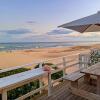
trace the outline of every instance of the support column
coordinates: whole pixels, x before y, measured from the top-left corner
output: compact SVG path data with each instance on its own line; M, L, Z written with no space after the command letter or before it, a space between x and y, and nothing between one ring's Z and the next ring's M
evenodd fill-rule
M5 90L3 90L2 95L2 100L7 100L7 91Z
M42 76L39 80L40 89L43 85L42 82ZM39 66L39 68L42 68L42 63L40 63ZM40 95L42 92L42 90L40 90Z
M52 84L51 81L52 83L51 77L51 73L49 73L48 76L48 96L51 96L52 90Z
M99 94L100 96L100 76L97 76L97 94Z
M63 69L64 67L63 72L63 76L65 76L66 72L65 68L66 66L66 59L67 58L63 57Z

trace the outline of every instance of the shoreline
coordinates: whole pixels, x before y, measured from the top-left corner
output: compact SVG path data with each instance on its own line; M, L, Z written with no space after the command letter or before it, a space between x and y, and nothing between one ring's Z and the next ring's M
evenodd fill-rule
M50 59L59 57L66 56L74 54L88 52L90 48L100 48L100 44L96 44L96 45L77 46L65 47L66 46L62 47L58 47L46 48L37 48L29 49L25 50L27 49L21 50L14 50L11 52L4 52L6 51L0 52L0 69L10 68L11 67L18 66L26 64L37 61L45 59Z
M85 46L96 45L100 44L100 42L98 41L93 42L95 41L86 41L88 42L84 41L86 42L82 41L75 41L75 43L76 44L70 45L72 44L68 45L64 45L50 46L44 46L40 47L42 46L37 47L36 45L36 47L24 48L25 47L21 46L23 48L17 48L17 47L10 49L8 49L4 47L6 49L4 50L3 51L1 47L0 53L1 52L5 52L16 51L25 50L36 49L49 48L54 48L67 47L80 46ZM74 43L74 42L56 42L59 43ZM49 42L52 43L57 43L55 42ZM3 44L2 42L1 44ZM5 42L4 44L6 44ZM14 44L13 42L12 44ZM31 42L30 41L30 43L31 43ZM41 42L40 41L40 43L41 43ZM89 42L90 42L90 43L89 44ZM19 42L19 44L20 44L20 43ZM82 43L83 43L83 44L82 45ZM19 47L19 46L18 45L18 47Z

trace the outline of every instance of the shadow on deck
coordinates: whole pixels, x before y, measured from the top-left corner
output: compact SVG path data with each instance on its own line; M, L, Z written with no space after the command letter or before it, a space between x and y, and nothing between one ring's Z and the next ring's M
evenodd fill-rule
M71 93L68 88L70 84L70 82L66 81L63 82L57 85L52 88L52 96L48 97L47 94L43 95L40 97L35 100L88 100L79 96L77 96ZM79 82L79 89L85 90L89 92L96 93L96 86L92 85L86 84L82 81L84 80L82 78Z

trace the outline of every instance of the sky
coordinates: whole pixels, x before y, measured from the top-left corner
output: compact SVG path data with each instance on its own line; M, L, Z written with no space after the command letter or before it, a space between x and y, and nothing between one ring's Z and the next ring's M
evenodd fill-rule
M100 0L0 0L0 42L54 42L73 41L99 41L100 37L100 33L91 33L81 34L77 32L61 28L57 28L57 26L61 25L61 24L69 22L76 19L80 18L96 13L100 10Z

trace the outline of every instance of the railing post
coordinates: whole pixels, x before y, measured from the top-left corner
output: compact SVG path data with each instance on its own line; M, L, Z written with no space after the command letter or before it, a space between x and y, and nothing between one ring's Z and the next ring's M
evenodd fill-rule
M63 57L63 67L64 67L63 71L63 75L64 77L66 73L65 69L66 65L66 59L67 58Z
M87 68L88 67L89 59L89 55L87 53L85 56L84 54L84 59L85 65L84 63L84 68Z
M7 91L5 90L3 90L2 95L2 100L7 100Z
M52 81L51 77L51 73L48 73L48 96L51 96L52 90L52 85L51 81Z
M83 55L79 54L79 67L80 71L82 67L82 56Z
M42 82L42 76L39 80L40 89L43 85ZM42 68L42 64L44 63L40 63L39 66L39 68ZM40 91L40 95L42 92L43 91Z

